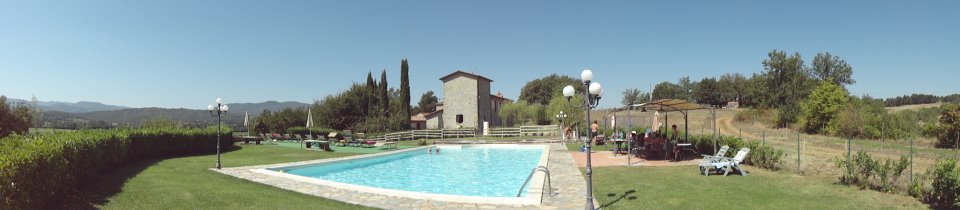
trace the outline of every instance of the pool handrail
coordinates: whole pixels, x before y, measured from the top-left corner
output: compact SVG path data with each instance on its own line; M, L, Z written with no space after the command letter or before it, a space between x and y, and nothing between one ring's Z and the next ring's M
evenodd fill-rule
M516 197L520 197L525 187L529 182L533 175L538 171L542 171L546 174L548 187L547 192L550 197L553 197L552 188L549 169L544 166L538 166L532 170L524 182L519 189Z

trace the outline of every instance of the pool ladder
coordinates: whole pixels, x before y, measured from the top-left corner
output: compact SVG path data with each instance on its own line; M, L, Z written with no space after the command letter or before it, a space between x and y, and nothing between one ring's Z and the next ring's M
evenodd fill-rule
M525 187L529 182L534 174L538 171L542 171L546 174L547 178L548 186L547 191L549 196L553 198L553 189L551 184L550 173L548 169L544 166L538 166L538 167L532 170L521 187L519 189L516 197L520 197Z

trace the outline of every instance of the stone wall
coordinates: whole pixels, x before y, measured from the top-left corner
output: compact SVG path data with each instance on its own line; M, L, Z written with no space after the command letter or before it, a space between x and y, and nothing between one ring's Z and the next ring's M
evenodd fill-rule
M444 109L442 114L443 128L458 128L456 119L457 115L463 115L463 127L468 127L479 128L480 122L478 122L478 99L477 95L478 91L478 81L474 79L462 76L460 76L449 80L444 83L443 94ZM489 94L489 89L485 91Z

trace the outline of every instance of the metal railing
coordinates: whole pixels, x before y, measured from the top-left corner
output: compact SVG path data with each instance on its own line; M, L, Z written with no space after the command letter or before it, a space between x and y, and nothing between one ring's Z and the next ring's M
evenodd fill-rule
M547 192L550 197L554 197L552 192L553 190L550 177L550 173L548 169L544 166L539 166L534 169L533 169L524 182L519 189L516 197L520 197L525 187L529 182L534 174L538 171L542 171L546 174L547 178L548 188L547 187Z

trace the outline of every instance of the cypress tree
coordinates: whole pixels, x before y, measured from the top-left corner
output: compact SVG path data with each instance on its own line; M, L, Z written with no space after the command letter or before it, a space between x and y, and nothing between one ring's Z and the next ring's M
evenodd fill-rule
M401 106L402 106L401 110L402 116L405 119L402 121L406 122L409 121L409 116L411 116L411 100L409 78L409 71L408 62L406 58L401 61L401 74L400 95L402 102ZM409 123L405 123L402 125L404 129L409 125Z
M387 111L389 111L389 102L390 100L388 96L388 88L386 71L385 68L382 72L381 77L379 88L380 92L380 96L379 103L382 108L382 110Z
M367 86L367 91L365 91L364 98L365 101L363 109L365 117L372 108L380 106L377 101L378 95L379 90L377 84L372 77L372 72L368 72L367 83L366 88Z

